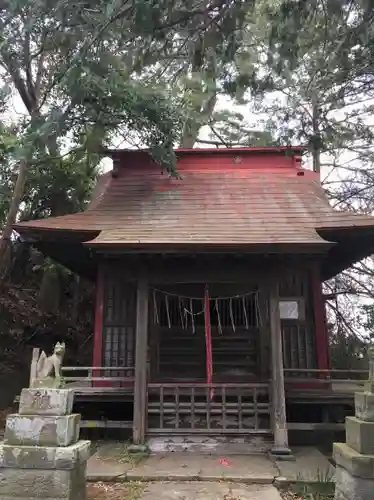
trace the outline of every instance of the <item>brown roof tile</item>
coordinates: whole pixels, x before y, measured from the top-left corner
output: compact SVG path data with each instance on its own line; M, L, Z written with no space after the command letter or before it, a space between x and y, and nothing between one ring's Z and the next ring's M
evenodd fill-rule
M32 230L102 231L90 244L95 245L209 244L224 245L285 244L328 244L316 230L349 227L374 226L374 218L333 211L314 173L300 169L299 164L291 157L283 155L258 155L250 151L242 153L239 159L232 154L210 156L188 155L180 157L179 166L183 179L170 178L160 171L160 167L152 163L148 156L125 153L116 178L107 173L99 182L92 202L86 211L78 214L21 223L14 227L20 232Z

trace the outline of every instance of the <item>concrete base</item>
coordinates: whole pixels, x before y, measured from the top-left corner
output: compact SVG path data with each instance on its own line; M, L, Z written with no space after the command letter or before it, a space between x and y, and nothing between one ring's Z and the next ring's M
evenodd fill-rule
M81 464L76 466L73 470L34 470L0 469L0 496L1 500L31 500L35 499L62 500L86 500L86 483L85 478L86 464Z
M374 455L374 422L363 421L356 417L346 417L346 441L347 445L362 454L367 455Z
M3 468L26 469L53 470L73 470L80 464L87 462L90 456L90 441L80 441L67 447L56 447L28 446L4 445L0 446L0 470Z
M150 453L164 453L169 452L176 453L187 452L201 455L210 454L224 456L253 454L260 453L264 454L268 452L274 441L267 436L248 436L234 437L198 435L199 436L187 435L179 435L177 436L162 436L150 438L146 443Z
M13 414L7 417L4 441L5 444L32 446L68 446L78 440L80 427L80 415L76 414L60 416L25 415Z
M345 443L334 443L333 448L333 456L336 464L344 469L353 476L365 479L374 479L374 455L364 455L354 450Z
M241 483L232 482L228 484L219 481L215 482L210 482L200 481L192 483L186 482L182 483L178 482L168 482L167 484L159 482L150 483L140 497L141 500L231 500L281 500L281 494L271 485L248 485Z
M311 447L293 448L295 461L271 461L268 454L225 454L197 454L189 452L160 453L134 460L134 456L125 455L118 442L112 443L108 442L100 446L94 455L88 460L87 481L112 481L119 482L144 480L151 481L165 481L174 479L180 482L193 481L237 481L243 483L273 483L277 481L284 486L296 482L318 482L322 480L332 482L334 474L334 468L323 454L315 448Z
M150 456L134 467L128 470L125 477L130 481L223 481L236 481L249 484L271 484L277 474L277 470L274 464L264 456L259 455L247 456L234 455L229 457L225 457L202 455L195 455L191 453L167 453L163 455L159 454Z
M335 493L335 500L373 500L374 494L374 479L364 479L352 476L350 473L340 466L337 466L335 473L336 482Z
M67 447L44 447L3 445L0 448L0 500L35 499L62 500L86 500L86 466L90 451L90 441L81 441Z

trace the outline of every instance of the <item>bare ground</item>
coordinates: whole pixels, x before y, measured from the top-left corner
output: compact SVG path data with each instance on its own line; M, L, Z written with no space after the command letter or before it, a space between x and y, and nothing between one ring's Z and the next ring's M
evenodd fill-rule
M139 483L133 482L131 483L120 484L98 483L87 484L87 500L140 500L141 495L146 485ZM289 491L285 492L281 492L282 500L332 500L333 497L319 494L303 493L297 493ZM229 496L224 500L242 500L239 498L234 498Z
M87 485L87 500L138 500L145 486L136 483L116 484L102 483L93 483Z

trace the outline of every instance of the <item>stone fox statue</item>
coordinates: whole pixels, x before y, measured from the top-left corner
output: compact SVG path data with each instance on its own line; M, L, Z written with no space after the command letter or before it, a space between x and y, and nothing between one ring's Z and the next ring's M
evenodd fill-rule
M61 343L57 342L54 348L54 352L51 356L47 356L43 350L39 357L37 364L37 378L41 379L55 375L53 376L56 378L61 378L61 367L63 358L65 351L65 343Z

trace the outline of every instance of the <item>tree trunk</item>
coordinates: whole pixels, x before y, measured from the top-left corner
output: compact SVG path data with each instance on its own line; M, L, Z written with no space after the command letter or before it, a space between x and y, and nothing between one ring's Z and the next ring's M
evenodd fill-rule
M0 279L2 279L9 264L9 259L6 257L10 255L9 251L11 247L11 237L13 229L13 225L15 224L20 205L24 194L27 174L28 162L26 159L22 159L19 164L19 169L17 178L11 202L3 231L1 235L0 244Z
M319 111L318 102L316 97L313 93L312 100L312 116L313 138L312 150L313 164L313 171L319 173L320 173L321 169L320 150L321 142L319 122L320 115Z

